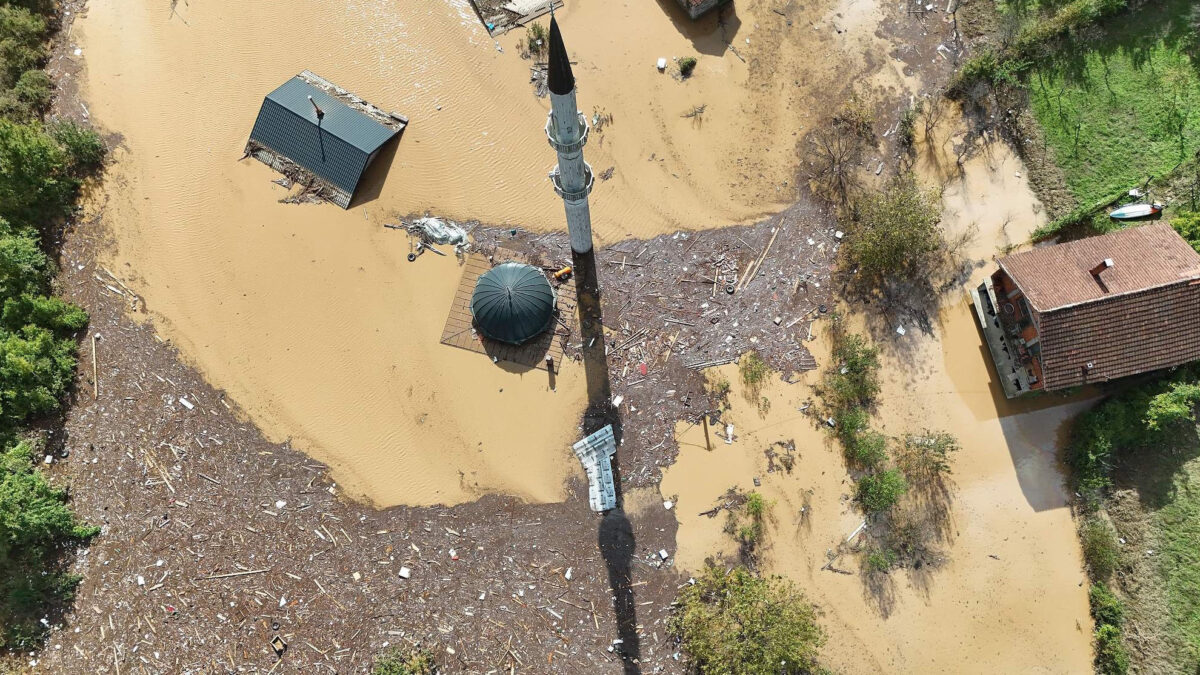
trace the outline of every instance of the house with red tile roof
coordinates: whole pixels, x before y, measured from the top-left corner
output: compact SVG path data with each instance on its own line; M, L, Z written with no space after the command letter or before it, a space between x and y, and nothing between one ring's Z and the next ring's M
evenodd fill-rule
M975 309L1007 397L1011 398L1035 391L1051 391L1102 382L1180 365L1200 358L1200 255L1166 223L1157 223L1090 238L1023 251L999 259L999 269L972 292Z

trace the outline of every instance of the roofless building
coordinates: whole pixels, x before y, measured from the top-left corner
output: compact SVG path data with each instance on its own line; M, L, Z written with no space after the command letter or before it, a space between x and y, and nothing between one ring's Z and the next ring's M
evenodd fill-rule
M1175 366L1200 359L1200 255L1167 224L1159 223L1013 254L999 260L999 269L973 292L975 308L1008 399L1033 391L1050 391L1101 382Z
M404 130L408 119L397 113L386 113L365 101L306 70L286 82L266 96L250 136L245 152L288 176L302 182L315 183L319 193L343 208L348 208L367 169L376 159L385 145Z

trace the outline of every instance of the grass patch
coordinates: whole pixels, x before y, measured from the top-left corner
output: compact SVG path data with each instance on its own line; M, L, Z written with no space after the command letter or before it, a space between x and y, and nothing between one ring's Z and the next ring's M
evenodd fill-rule
M371 675L433 675L439 671L431 651L415 647L406 649L392 648L376 660L371 671Z
M1071 191L1082 208L1109 201L1154 176L1162 176L1200 149L1200 115L1194 110L1200 102L1200 75L1190 53L1196 46L1186 35L1192 4L1187 0L1167 0L1133 13L1104 21L1096 34L1065 41L1061 51L1034 66L1027 80L1032 111L1045 132L1047 141Z
M1120 548L1115 531L1108 523L1098 518L1089 518L1080 529L1080 533L1085 561L1094 580L1103 581L1108 579L1120 564L1121 555Z
M1125 390L1080 416L1074 423L1068 455L1074 481L1088 508L1095 511L1105 510L1107 490L1114 484L1137 489L1136 510L1145 514L1114 519L1116 530L1100 515L1087 516L1080 528L1081 545L1093 584L1089 594L1096 624L1096 667L1102 673L1122 673L1132 667L1194 673L1200 666L1200 432L1196 425L1196 389L1200 382L1200 365L1177 369L1173 374ZM1170 665L1138 663L1143 651L1129 652L1121 639L1127 603L1135 603L1143 614L1165 614L1169 636L1163 638L1169 652ZM1117 533L1127 527L1136 530L1149 526L1145 539L1152 543L1154 552L1148 564L1126 567ZM1162 585L1166 607L1157 600L1157 595L1142 596L1144 588ZM1130 578L1139 569L1159 577L1156 581ZM1123 601L1107 583L1119 584L1127 600ZM1151 555L1139 549L1136 555Z

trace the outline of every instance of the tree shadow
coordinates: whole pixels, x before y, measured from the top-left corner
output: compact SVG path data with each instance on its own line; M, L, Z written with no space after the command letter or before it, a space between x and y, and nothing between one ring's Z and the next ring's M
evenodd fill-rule
M1164 432L1163 440L1145 448L1119 451L1113 473L1116 488L1132 488L1136 490L1142 506L1150 510L1157 510L1175 501L1179 490L1189 488L1178 480L1186 465L1200 457L1200 437L1195 426L1191 425Z
M622 656L624 672L628 675L640 674L640 644L631 566L637 545L632 525L623 508L623 493L619 462L622 428L619 410L613 405L602 320L601 298L595 249L584 254L573 253L573 259L588 402L583 419L583 431L586 436L611 424L619 452L611 459L618 506L603 515L598 530L597 543L608 574L619 640L614 649Z

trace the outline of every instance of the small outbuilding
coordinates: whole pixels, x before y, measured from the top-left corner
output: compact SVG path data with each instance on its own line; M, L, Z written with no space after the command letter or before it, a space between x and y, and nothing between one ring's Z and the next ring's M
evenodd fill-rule
M705 13L719 6L727 4L732 0L677 0L678 4L687 12L690 18L694 20Z
M972 300L1006 395L1009 399L1032 391L1050 391L1101 382L1179 365L1200 359L1200 255L1167 224L1159 223L1056 245L1037 248L1000 258L999 269L972 293Z
M379 155L382 149L406 127L408 119L397 113L387 113L306 70L286 82L266 96L251 133L245 152L294 179L308 183L319 182L317 192L342 207L348 209L365 171Z
M470 309L476 329L487 338L514 345L522 344L542 333L553 325L556 305L556 294L542 270L526 264L508 262L492 268L479 277L471 298Z

